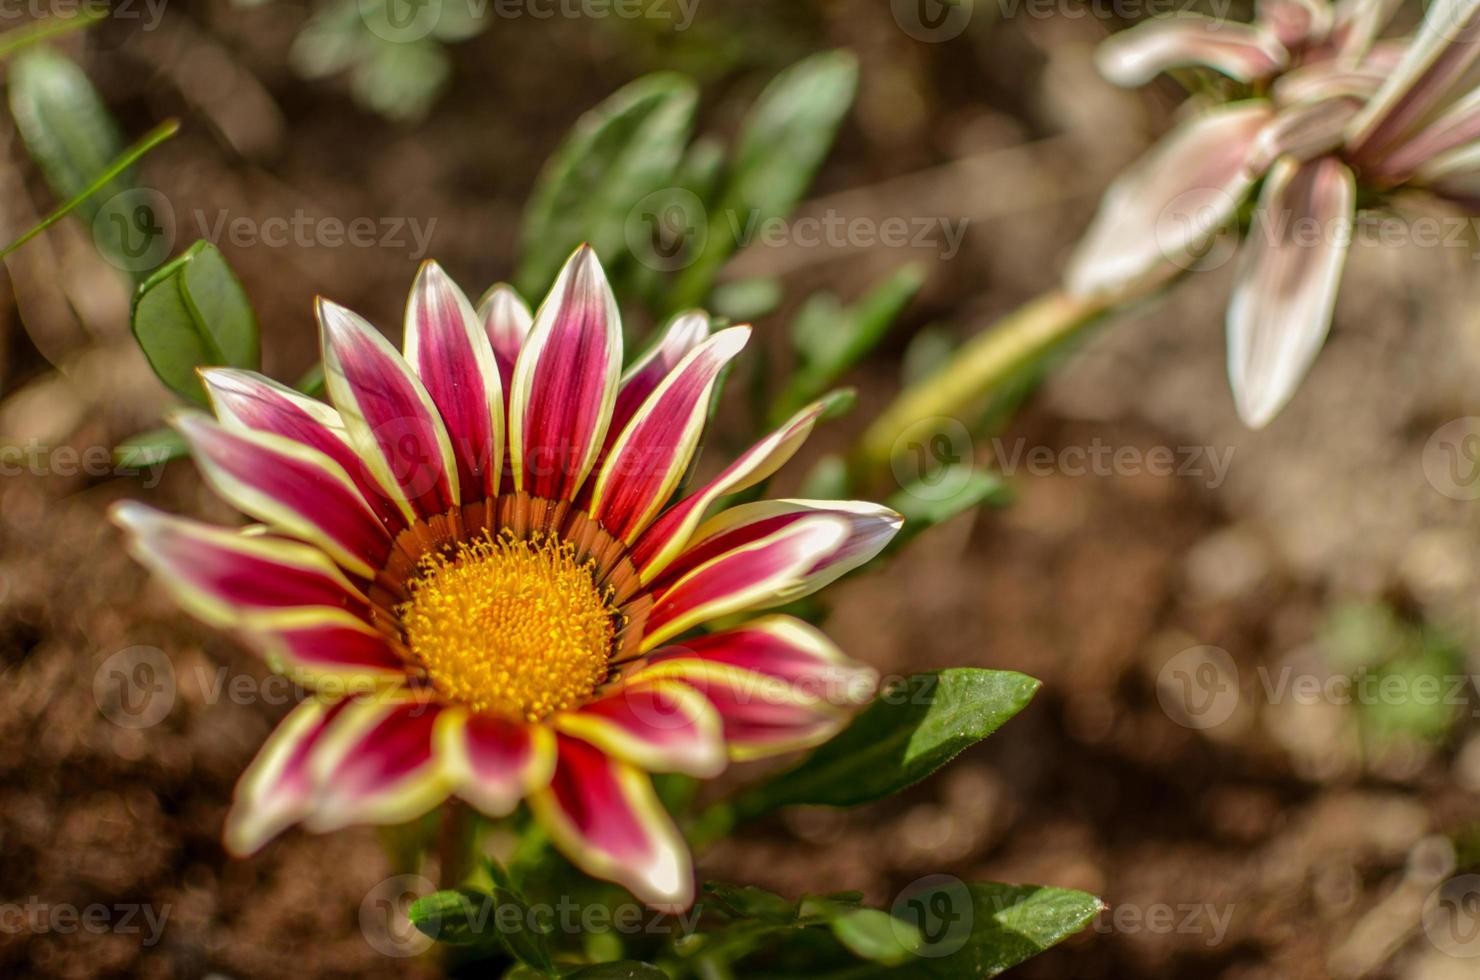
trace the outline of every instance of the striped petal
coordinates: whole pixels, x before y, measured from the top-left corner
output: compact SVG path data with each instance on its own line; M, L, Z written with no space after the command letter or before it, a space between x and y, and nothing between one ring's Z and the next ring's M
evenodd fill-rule
M490 816L503 816L511 812L528 794L546 787L553 773L555 761L553 733L547 727L524 725L485 715L473 715L461 709L449 709L440 716L436 735L439 754L453 791Z
M1398 182L1421 170L1426 163L1480 139L1480 89L1475 89L1450 107L1432 123L1377 163L1375 171L1390 182Z
M528 306L515 290L507 284L499 283L490 288L479 301L477 313L490 342L499 373L501 385L506 400L511 389L513 372L519 353L532 326L533 318Z
M314 832L325 832L360 823L383 824L406 822L419 816L444 800L450 791L434 738L441 706L411 693L354 699L333 721L308 759L310 776L317 788L312 811L305 824Z
M240 856L250 855L283 830L309 815L312 809L315 786L308 763L323 734L348 702L326 703L317 699L310 699L300 704L279 724L241 778L235 790L233 804L226 820L224 839L227 849Z
M789 460L806 440L824 410L824 403L818 402L805 407L778 429L751 447L703 487L668 510L634 543L630 555L644 582L652 582L683 550L710 507L720 498L755 485L768 478Z
M1112 35L1099 45L1095 53L1096 67L1107 80L1124 87L1135 87L1147 83L1160 73L1174 68L1207 67L1245 83L1272 75L1288 64L1288 54L1273 34L1261 28L1195 15L1153 19Z
M1333 24L1329 41L1342 60L1349 61L1360 59L1372 48L1376 39L1403 0L1337 0L1333 10Z
M392 500L392 494L379 484L349 443L339 413L330 406L255 372L229 368L209 368L200 372L217 417L225 427L234 431L258 431L284 436L323 453L344 469L381 520L393 533L405 525Z
M264 432L231 432L204 415L180 414L172 422L189 443L202 474L215 491L236 508L287 535L320 547L347 571L364 578L373 578L391 544L385 529L344 469L324 454L289 439Z
M1258 172L1266 171L1281 155L1303 160L1333 152L1342 144L1346 125L1359 109L1361 101L1354 98L1333 98L1295 106L1282 111L1259 133L1249 165Z
M1248 166L1259 133L1272 117L1271 105L1263 101L1250 101L1222 106L1183 123L1116 179L1105 193L1096 216L1071 259L1065 278L1071 292L1083 296L1121 289L1158 269L1192 265L1200 247L1230 221L1258 174Z
M510 402L510 456L515 488L551 500L573 499L590 473L607 433L615 399L621 362L621 324L616 302L593 250L583 245L567 263L537 315L515 366Z
M408 522L444 513L460 501L457 466L448 433L429 394L394 347L364 319L344 308L320 298L317 309L321 330L326 386L342 418L351 441L371 473L383 485L394 489L397 505Z
M648 905L663 911L678 912L691 906L693 898L692 863L687 847L653 790L648 776L634 767L612 759L584 741L560 735L557 749L558 763L549 789L530 797L531 808L561 851L586 873L619 883Z
M712 393L722 370L743 348L750 335L749 327L736 327L721 331L690 352L650 395L615 442L596 479L589 511L614 537L629 541L645 529L674 493L692 461L708 417Z
M847 659L822 633L804 622L785 616L769 616L733 630L701 636L680 646L658 650L645 667L632 675L633 682L659 677L677 679L704 693L723 719L725 739L732 759L744 760L815 745L837 733L849 716L842 707L867 703L877 688L878 674L872 669Z
M689 686L673 681L654 679L626 683L610 694L573 711L562 713L553 718L553 725L559 732L587 741L610 756L649 772L681 772L700 777L716 776L727 763L719 716L706 699Z
M129 553L153 572L184 610L214 627L243 631L280 672L316 678L334 676L340 683L358 678L399 680L406 673L400 657L382 635L366 622L367 600L322 551L309 545L265 535L254 535L170 516L133 501L114 506L111 517L127 533Z
M1328 333L1344 260L1351 242L1356 185L1351 171L1338 160L1329 157L1302 164L1282 157L1264 184L1250 237L1241 258L1235 290L1227 314L1230 378L1239 414L1246 424L1257 429L1268 423L1290 399Z
M710 323L708 315L700 310L678 315L665 327L657 342L631 365L622 376L613 413L611 431L613 437L623 431L638 409L680 362L709 337Z
M876 557L900 529L904 518L892 509L869 502L778 499L747 503L723 511L701 525L682 554L664 574L662 581L671 581L725 552L757 540L814 515L825 514L845 520L849 528L848 536L841 546L821 558L807 573L804 590L809 593L820 589Z
M1383 86L1351 123L1347 149L1351 158L1367 164L1379 160L1432 110L1480 55L1480 0L1433 0L1401 63L1391 72Z
M1257 4L1256 23L1271 35L1286 49L1304 48L1323 40L1333 25L1333 11L1327 0L1260 0Z
M744 611L778 606L808 593L809 572L849 540L850 522L829 514L817 514L804 517L765 537L741 545L712 558L656 594L640 649L647 653L674 637L715 618Z
M1415 176L1416 180L1421 182L1434 194L1450 199L1475 210L1480 210L1480 142L1451 151L1425 163Z
M464 502L498 494L503 455L504 402L499 375L489 337L467 297L435 262L423 263L406 309L404 355L427 391L444 424L456 459L459 488Z

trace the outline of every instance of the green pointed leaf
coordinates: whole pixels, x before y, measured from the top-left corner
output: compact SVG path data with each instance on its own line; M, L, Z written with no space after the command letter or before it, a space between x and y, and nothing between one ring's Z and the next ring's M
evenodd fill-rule
M668 980L668 975L658 967L637 961L622 961L581 967L561 974L568 980Z
M408 918L419 931L431 938L450 945L474 945L494 941L493 926L492 897L473 888L443 890L416 899L407 911Z
M1008 505L1012 499L1011 489L996 471L980 469L968 461L949 465L931 473L928 479L911 484L890 497L887 504L905 517L900 533L890 543L891 553L903 547L921 533L983 504L1000 507Z
M989 883L964 884L942 877L938 885L902 895L895 908L895 917L912 923L922 938L916 955L900 966L865 976L951 980L994 977L1036 955L1084 928L1103 907L1097 897L1068 889Z
M739 796L733 804L737 817L747 819L789 805L853 806L886 797L926 777L968 747L989 735L1028 704L1040 685L1037 680L1015 672L960 668L914 675L886 690L839 735L816 750L797 767Z
M738 885L717 881L704 882L703 891L707 899L712 899L736 917L756 920L774 924L789 924L797 919L797 905L781 896L756 886Z
M153 267L167 250L166 228L155 211L150 192L134 188L132 164L145 151L172 133L173 129L134 152L126 151L121 131L81 67L62 54L45 46L26 49L14 58L8 77L10 110L27 149L55 196L69 202L55 215L20 241L25 241L73 209L91 228L93 238L105 257L121 269L137 271ZM117 213L103 214L110 207Z
M542 296L569 255L581 242L588 242L609 266L626 251L627 225L635 207L650 194L671 185L689 136L698 95L692 82L682 76L664 71L636 79L582 116L559 149L545 165L523 218L522 257L515 279L519 291L526 296Z
M855 96L859 69L856 58L844 50L813 55L781 73L765 89L749 113L739 135L728 178L709 215L709 226L701 253L680 277L670 301L676 307L701 305L722 265L739 244L737 233L771 219L788 215L802 198L836 139L836 134Z
M147 279L135 294L131 316L132 331L156 373L167 386L183 397L205 404L207 399L195 371L198 366L228 366L256 369L259 363L259 338L256 317L241 286L217 248L202 240Z
M920 945L922 941L914 926L896 919L884 911L868 908L838 909L826 919L835 937L851 952L863 959L886 964L897 964L909 958Z
M122 470L148 470L175 459L188 456L189 448L183 437L172 428L159 428L130 437L114 448L114 457L117 467Z

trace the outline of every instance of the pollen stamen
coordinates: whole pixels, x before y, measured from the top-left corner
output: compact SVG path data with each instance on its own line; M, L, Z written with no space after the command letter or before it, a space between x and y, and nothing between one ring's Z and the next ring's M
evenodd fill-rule
M612 587L596 585L594 559L578 560L575 545L553 534L537 533L526 538L505 529L496 536L486 531L447 550L424 555L409 586L410 599L397 607L410 651L439 693L476 711L532 722L587 700L607 677L613 641L623 623L612 604Z

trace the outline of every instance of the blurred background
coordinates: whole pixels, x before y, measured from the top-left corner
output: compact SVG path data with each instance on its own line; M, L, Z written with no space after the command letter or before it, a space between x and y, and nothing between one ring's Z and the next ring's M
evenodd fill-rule
M962 515L914 540L887 568L842 583L825 627L847 652L889 674L960 665L1018 669L1044 681L1036 702L997 735L907 794L852 813L797 812L751 827L701 857L701 872L787 893L859 889L881 904L927 873L1078 887L1110 903L1094 927L1017 971L1026 978L1475 977L1480 918L1480 740L1473 683L1480 531L1480 330L1475 249L1357 246L1347 267L1331 341L1290 408L1264 432L1240 427L1225 383L1222 320L1231 267L1199 272L1158 302L1101 326L962 449L1011 489L1011 503ZM119 0L99 24L54 43L84 68L131 139L169 116L183 129L142 161L137 178L172 224L172 252L209 237L236 270L260 317L266 373L296 379L317 357L311 300L319 293L356 309L394 335L418 261L435 256L471 294L514 273L521 213L542 165L582 112L634 77L663 68L700 82L699 132L728 138L767 79L809 53L845 47L861 60L860 93L833 152L791 225L737 254L721 281L775 280L780 297L761 318L751 370L788 362L790 321L819 289L850 303L903 265L918 264L925 284L878 350L845 379L861 393L857 409L824 427L777 484L792 493L822 453L843 451L903 382L1012 308L1053 285L1108 180L1169 127L1183 94L1172 83L1120 92L1094 74L1092 46L1142 16L1194 8L1177 2L984 0L952 7L924 0L644 0L642 17L607 4L426 0L435 26L414 44L381 37L374 2ZM412 976L422 964L380 955L360 929L361 903L387 872L375 830L286 835L249 861L228 859L218 840L232 785L287 705L231 696L230 680L267 672L234 643L187 620L123 553L103 510L128 496L223 523L235 520L185 462L132 475L82 462L158 422L171 400L128 335L129 280L97 254L87 222L70 219L6 259L0 307L0 683L0 901L168 907L163 934L0 928L0 973L16 976ZM164 652L175 695L160 718L136 727L100 703L96 678L112 656L149 667L137 648ZM13 239L57 204L1 115L0 238ZM0 7L0 30L73 11L37 1ZM359 219L376 231L355 244L323 230ZM876 233L891 218L909 223L907 243ZM272 218L304 233L265 235Z

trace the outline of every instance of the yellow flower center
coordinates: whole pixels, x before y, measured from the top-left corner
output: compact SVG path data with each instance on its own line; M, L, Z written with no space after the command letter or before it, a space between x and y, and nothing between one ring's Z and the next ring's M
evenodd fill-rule
M411 598L398 609L410 649L440 693L475 710L533 722L586 700L606 677L612 642L618 625L610 601L610 590L599 589L593 579L594 561L577 562L573 545L549 534L525 540L506 531L495 538L485 531L482 537L459 543L452 553L424 556L410 585Z

